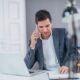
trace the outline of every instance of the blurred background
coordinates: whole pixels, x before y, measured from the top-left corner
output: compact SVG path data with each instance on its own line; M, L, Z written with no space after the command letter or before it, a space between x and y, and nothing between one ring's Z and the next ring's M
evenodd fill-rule
M43 9L44 9L48 10L51 14L53 23L53 27L66 28L68 28L68 23L64 23L62 19L62 16L63 12L66 8L68 4L68 0L26 0L26 14L27 18L26 16L27 30L27 43L29 41L30 37L30 36L32 32L35 28L35 24L36 26L35 21L35 14L38 10ZM80 9L80 3L79 5L80 1L80 0L73 0L76 2L75 6ZM78 22L79 27L80 25L79 26L80 23L80 19Z

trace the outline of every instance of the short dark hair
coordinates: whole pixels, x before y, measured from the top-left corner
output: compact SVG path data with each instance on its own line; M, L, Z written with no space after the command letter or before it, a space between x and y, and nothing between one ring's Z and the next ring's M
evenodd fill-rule
M35 17L35 21L37 25L38 21L40 21L44 20L48 18L50 21L51 23L52 21L51 16L49 12L46 10L38 10L40 11L36 12Z

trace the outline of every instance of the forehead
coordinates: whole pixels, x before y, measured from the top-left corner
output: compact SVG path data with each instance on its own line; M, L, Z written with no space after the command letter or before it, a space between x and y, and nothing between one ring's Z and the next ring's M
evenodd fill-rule
M38 24L36 25L40 26L44 26L52 23L50 21L49 19L45 19L47 20L38 21Z

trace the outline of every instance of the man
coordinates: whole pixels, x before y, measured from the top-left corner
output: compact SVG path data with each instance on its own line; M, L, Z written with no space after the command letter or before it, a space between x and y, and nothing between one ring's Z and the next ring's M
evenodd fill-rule
M66 34L65 29L57 28L52 29L52 21L51 16L49 12L45 10L41 10L37 12L35 16L36 28L33 32L31 36L30 45L30 47L27 54L25 58L25 62L27 66L29 69L32 68L35 62L38 61L39 65L39 69L54 70L54 67L60 66L59 71L61 73L67 73L69 69L66 65L67 62L66 57L68 53L67 42Z

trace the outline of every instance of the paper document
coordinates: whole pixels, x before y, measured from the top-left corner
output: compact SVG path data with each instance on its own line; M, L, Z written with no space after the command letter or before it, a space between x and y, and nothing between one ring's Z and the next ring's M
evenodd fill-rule
M60 79L65 78L69 78L69 74L68 73L66 74L60 74L59 72L55 71L45 71L48 73L49 77L49 79ZM80 73L75 73L72 75L70 75L70 78L79 78L80 80Z
M68 74L62 74L58 73L55 71L47 71L48 74L50 79L55 79L64 78L68 78Z

